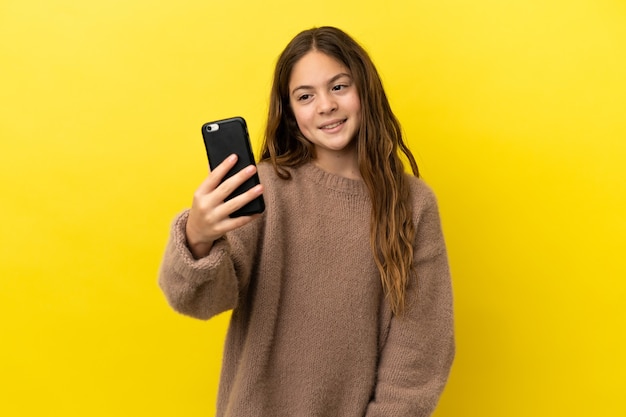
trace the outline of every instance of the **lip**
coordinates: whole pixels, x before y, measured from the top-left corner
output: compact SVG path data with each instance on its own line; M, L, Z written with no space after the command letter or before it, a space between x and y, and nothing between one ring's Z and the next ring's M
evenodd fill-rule
M343 125L347 120L348 119L336 119L326 122L318 127L320 128L318 129L325 130L333 130ZM332 125L337 125L331 128L328 128L328 126L334 126Z

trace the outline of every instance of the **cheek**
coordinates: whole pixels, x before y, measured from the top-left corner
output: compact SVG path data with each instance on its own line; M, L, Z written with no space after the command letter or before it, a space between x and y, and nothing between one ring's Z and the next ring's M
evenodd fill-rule
M355 96L353 100L353 110L360 115L361 111L361 104L359 96L356 93Z
M307 113L301 109L300 109L292 111L294 115L298 128L302 131L303 131L307 129L308 117Z

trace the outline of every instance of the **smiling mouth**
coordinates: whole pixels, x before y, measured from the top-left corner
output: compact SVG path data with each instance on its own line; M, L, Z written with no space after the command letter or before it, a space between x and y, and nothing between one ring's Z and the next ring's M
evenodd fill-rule
M345 118L344 120L339 121L331 124L321 126L320 129L322 129L329 130L337 127L342 124L346 122Z

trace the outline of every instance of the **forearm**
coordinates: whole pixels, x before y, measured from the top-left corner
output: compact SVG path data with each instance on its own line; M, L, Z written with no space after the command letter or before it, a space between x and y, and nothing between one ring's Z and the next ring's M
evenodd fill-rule
M380 358L374 395L367 409L366 417L403 417L408 416L427 417L431 415L436 407L447 381L455 353L453 323L451 312L441 311L436 321L431 318L425 320L393 317L388 339Z
M196 260L187 245L184 230L187 213L183 213L175 219L159 272L159 284L169 304L177 311L183 314L202 319L207 319L221 312L235 307L238 299L238 282L229 253L229 244L223 239L216 241L207 256Z
M397 354L391 354L382 359L374 396L369 404L365 417L404 417L408 416L423 417L431 416L437 405L447 381L454 354L454 342L451 335L445 343L441 343L437 351L427 357L417 358L424 355L416 355L417 350L415 346L404 349L394 348Z

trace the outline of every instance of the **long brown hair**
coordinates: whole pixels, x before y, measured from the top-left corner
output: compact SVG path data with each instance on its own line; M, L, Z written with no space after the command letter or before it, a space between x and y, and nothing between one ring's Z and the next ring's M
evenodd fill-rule
M405 155L415 176L420 175L414 158L404 141L400 125L392 111L382 85L380 77L369 55L357 42L344 32L334 27L321 27L302 31L290 42L280 56L276 65L270 99L268 119L261 155L262 160L270 161L281 178L290 179L290 174L283 167L296 167L309 161L315 157L314 147L300 132L289 103L289 82L293 67L304 55L313 50L324 53L340 62L350 70L360 98L362 119L356 139L359 169L368 190L372 204L370 227L370 241L374 259L380 274L383 289L394 314L402 314L405 302L405 290L412 270L414 229L409 187L399 152Z

